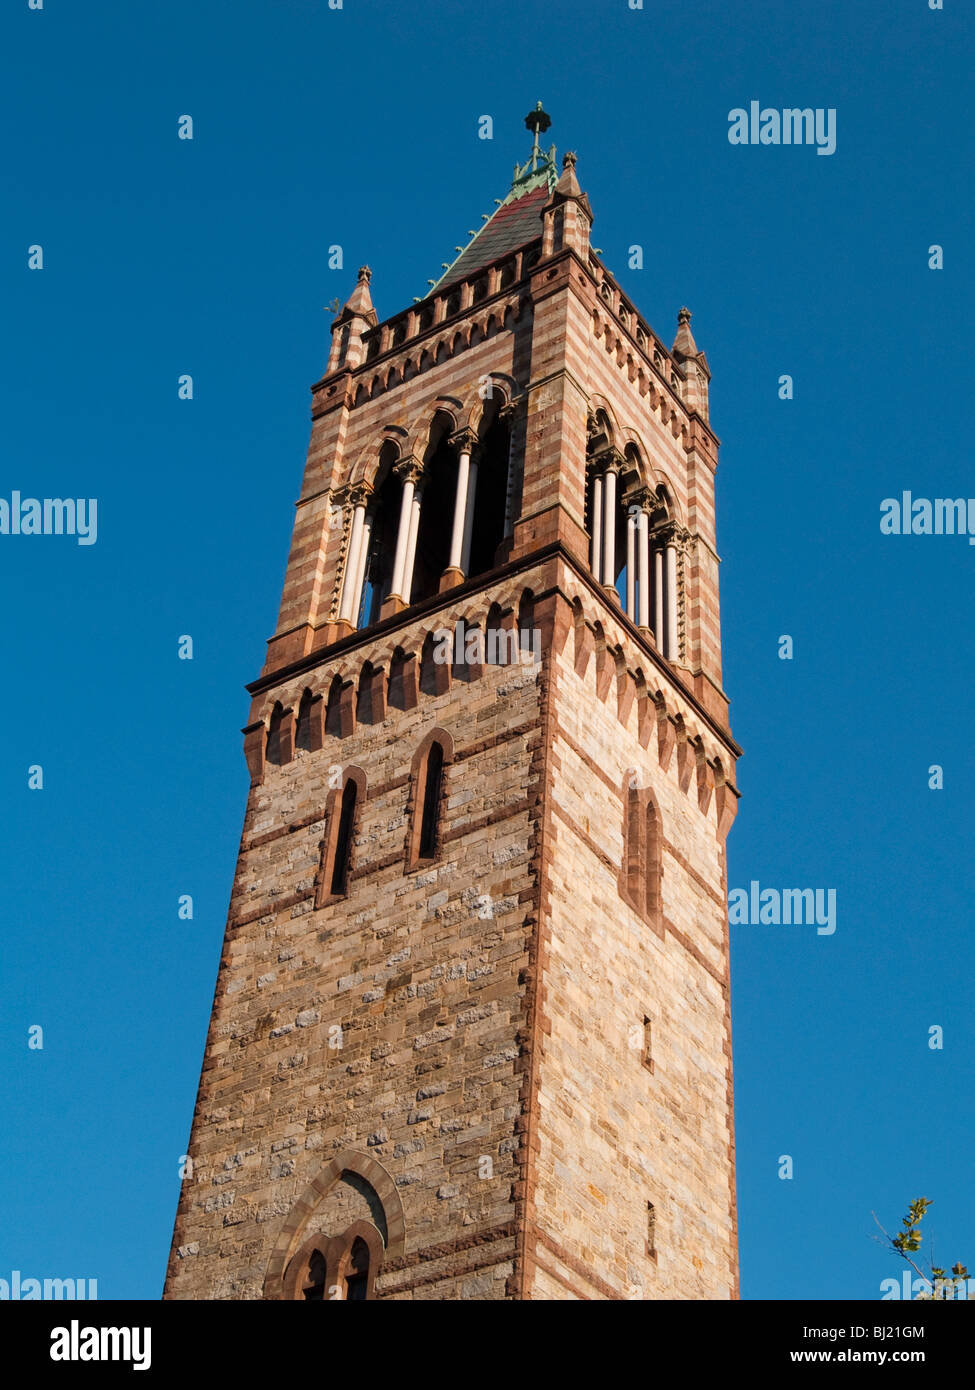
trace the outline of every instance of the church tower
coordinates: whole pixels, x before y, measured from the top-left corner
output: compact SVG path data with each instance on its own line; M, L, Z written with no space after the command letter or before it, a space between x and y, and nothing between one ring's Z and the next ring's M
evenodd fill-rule
M327 371L312 389L312 431L280 610L243 737L251 784L164 1297L175 1299L726 1299L738 1296L725 839L736 810L735 757L722 685L714 494L717 442L708 422L709 367L682 308L672 349L659 340L589 244L593 212L571 155L540 146L550 120L540 105L525 119L534 142L507 195L422 299L380 321L367 266L333 325Z

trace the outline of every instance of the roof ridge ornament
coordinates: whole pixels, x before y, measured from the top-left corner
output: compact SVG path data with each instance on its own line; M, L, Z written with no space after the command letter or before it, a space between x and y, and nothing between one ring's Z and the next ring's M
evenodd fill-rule
M532 165L532 171L535 172L540 157L539 134L543 134L551 127L551 118L543 109L540 99L534 109L525 118L525 126L533 132Z
M519 185L524 185L534 178L548 176L550 191L557 178L555 165L556 157L556 148L553 144L547 152L542 151L538 138L551 127L551 118L538 100L535 107L525 118L525 127L532 131L533 141L531 154L524 164L516 163L512 181L512 187L506 202L511 200L513 196L520 196Z

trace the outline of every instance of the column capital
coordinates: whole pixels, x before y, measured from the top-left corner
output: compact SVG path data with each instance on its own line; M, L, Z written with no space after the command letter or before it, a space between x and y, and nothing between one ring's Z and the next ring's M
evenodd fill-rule
M362 481L348 487L346 497L348 503L353 509L361 505L366 507L375 490L370 483Z
M592 461L594 469L604 474L610 472L619 473L626 462L624 455L614 447L610 447L602 450L593 456Z
M408 455L397 461L393 468L393 472L403 483L410 482L416 485L419 481L424 471L422 461L412 455Z
M622 500L629 510L635 510L643 512L651 516L657 505L657 500L651 489L644 485L632 489L626 492Z
M467 426L454 432L449 438L449 442L458 453L466 452L473 454L478 444L477 432Z
M684 548L690 539L691 533L675 519L669 519L653 531L653 538L656 543L661 543L665 545L672 545L679 549Z

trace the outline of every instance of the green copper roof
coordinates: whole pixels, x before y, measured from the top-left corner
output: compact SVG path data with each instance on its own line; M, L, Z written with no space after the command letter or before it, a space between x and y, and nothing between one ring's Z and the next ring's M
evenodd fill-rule
M538 146L538 134L545 131L550 123L539 102L535 110L526 117L526 124L533 132L533 151L523 165L516 164L509 192L492 214L428 291L428 296L473 274L482 267L540 237L542 233L541 209L558 182L555 145L544 153Z

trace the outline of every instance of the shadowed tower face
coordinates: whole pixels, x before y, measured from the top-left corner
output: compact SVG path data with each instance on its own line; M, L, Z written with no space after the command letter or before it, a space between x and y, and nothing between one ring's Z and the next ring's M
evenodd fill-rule
M380 322L366 267L333 324L327 372L312 389L312 432L281 605L243 738L251 785L166 1286L165 1297L304 1300L730 1298L737 1294L725 839L736 809L735 756L722 689L714 497L717 442L708 424L708 367L681 309L673 348L666 349L589 246L593 213L571 156L540 147L549 119L539 106L527 119L533 147L504 200L424 298Z

